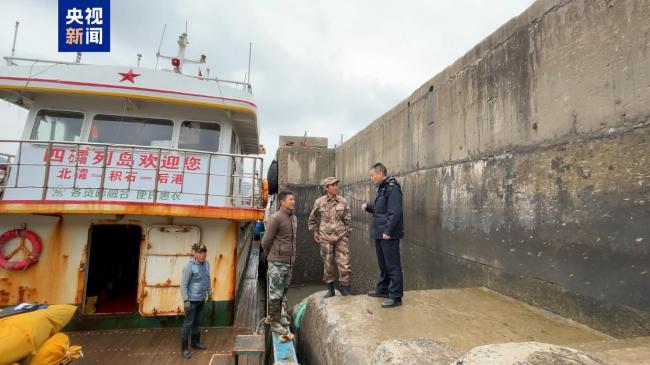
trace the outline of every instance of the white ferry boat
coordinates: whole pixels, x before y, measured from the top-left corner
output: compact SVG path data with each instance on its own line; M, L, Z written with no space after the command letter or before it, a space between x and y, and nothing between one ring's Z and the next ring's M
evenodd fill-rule
M191 255L191 245L199 241L207 246L212 275L213 296L202 323L213 326L233 324L237 289L244 275L252 239L250 223L263 218L268 191L264 181L256 106L249 83L182 74L187 34L179 37L179 51L168 70L82 64L7 57L7 66L0 68L0 98L28 110L21 140L0 140L1 151L7 151L0 160L0 307L26 302L76 304L80 309L69 329L161 327L179 325L183 309L179 288L181 271Z

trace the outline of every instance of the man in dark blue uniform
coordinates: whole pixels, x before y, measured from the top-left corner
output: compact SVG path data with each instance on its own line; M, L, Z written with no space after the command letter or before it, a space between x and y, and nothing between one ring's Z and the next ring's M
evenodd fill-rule
M382 307L389 308L402 305L403 283L399 244L404 235L402 203L402 192L398 181L393 177L388 177L386 168L382 163L377 163L370 168L370 179L377 187L377 193L374 203L362 203L362 210L373 214L373 220L372 235L375 240L376 252L380 271L380 275L375 290L368 292L368 296L388 298L383 302Z

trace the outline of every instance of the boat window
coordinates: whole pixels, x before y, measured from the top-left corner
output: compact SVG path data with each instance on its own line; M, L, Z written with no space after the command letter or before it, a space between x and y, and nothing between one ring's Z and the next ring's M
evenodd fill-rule
M41 110L37 113L33 128L30 137L33 140L58 141L65 141L76 142L80 140L82 126L84 119L84 113L63 111Z
M221 127L219 124L215 123L190 121L184 121L181 126L179 142L179 148L184 149L189 149L214 152L218 152L219 146Z
M136 117L126 116L100 115L96 115L93 121L88 142L106 143L111 144L122 144L159 147L171 147L173 124L172 120L166 120Z

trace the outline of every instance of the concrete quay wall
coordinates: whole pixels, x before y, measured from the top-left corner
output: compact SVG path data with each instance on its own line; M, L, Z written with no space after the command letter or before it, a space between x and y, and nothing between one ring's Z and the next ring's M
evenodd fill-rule
M298 220L297 245L297 255L293 270L292 285L298 285L321 282L323 274L323 268L319 246L314 242L313 237L307 226L307 221L315 200L325 193L321 185L325 177L334 176L334 149L327 147L327 138L281 136L276 158L279 172L278 181L279 191L286 190L292 191L295 195L296 201L295 213Z
M354 291L361 292L371 288L377 275L374 243L369 237L370 215L361 211L360 204L374 197L374 189L367 181L368 166L382 161L403 184L406 234L401 247L406 289L454 288L482 286L583 323L614 336L650 335L650 25L650 2L643 0L539 0L522 14L508 22L467 53L345 143L335 149L336 175L343 180L342 194L352 203L353 223L351 246Z

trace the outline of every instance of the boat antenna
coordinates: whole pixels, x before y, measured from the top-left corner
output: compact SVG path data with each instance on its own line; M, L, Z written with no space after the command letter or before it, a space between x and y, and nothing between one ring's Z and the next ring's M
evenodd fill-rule
M17 20L15 23L15 28L13 41L11 55L11 59L7 60L7 64L8 66L15 65L13 62L13 58L15 54L15 46L16 42L19 23Z
M163 55L158 52L157 57L165 59L170 59L174 67L173 71L177 73L182 73L182 68L185 63L192 64L205 64L207 59L206 55L202 54L199 60L191 60L185 58L185 54L188 43L189 44L186 33L182 33L178 39L178 43L179 49L176 57L172 57Z
M156 61L154 69L155 71L157 68L158 63L160 56L160 52L164 36L166 28L166 24L164 24L164 26L159 44L158 50L156 54Z
M251 69L252 48L252 42L249 42L249 50L248 69L247 77L248 79L247 81L249 92L251 91L250 81Z

